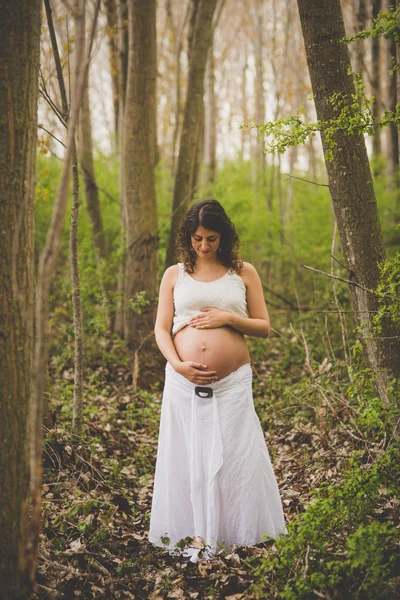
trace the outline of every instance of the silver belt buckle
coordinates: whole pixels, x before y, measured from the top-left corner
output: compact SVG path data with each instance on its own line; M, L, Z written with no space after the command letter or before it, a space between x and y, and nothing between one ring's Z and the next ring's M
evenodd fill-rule
M198 397L203 398L211 398L213 395L213 389L210 387L196 386L195 389L195 393Z

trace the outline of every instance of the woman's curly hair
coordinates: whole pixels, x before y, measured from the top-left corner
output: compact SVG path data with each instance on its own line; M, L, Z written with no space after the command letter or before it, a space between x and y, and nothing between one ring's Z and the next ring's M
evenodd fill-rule
M197 254L193 251L191 238L199 226L217 232L221 236L218 255L222 264L231 270L239 274L243 267L243 262L238 255L238 249L240 244L239 237L233 224L227 215L223 207L217 200L212 199L198 202L189 209L177 232L177 246L180 253L180 259L183 263L186 272L193 273Z

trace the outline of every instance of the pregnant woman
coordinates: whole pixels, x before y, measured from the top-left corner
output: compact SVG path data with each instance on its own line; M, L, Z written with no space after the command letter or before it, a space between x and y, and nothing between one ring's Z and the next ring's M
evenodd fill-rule
M286 531L280 495L260 423L253 404L250 358L244 334L266 338L270 330L269 319L258 274L251 264L241 261L237 253L239 241L235 228L222 207L215 199L197 202L190 208L179 230L177 239L182 262L167 269L161 281L155 331L157 345L167 361L165 385L162 402L159 438L150 524L149 540L154 544L177 552L176 542L185 539L187 544L182 553L194 563L199 557L210 558L221 546L230 551L232 545L255 545L267 537L275 538Z

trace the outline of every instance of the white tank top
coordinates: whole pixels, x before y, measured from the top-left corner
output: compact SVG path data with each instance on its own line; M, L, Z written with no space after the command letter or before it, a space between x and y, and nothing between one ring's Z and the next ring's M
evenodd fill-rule
M198 281L185 272L183 263L178 263L179 273L178 279L175 285L173 294L175 310L173 321L172 334L174 335L181 329L188 325L191 317L199 313L202 308L211 307L234 313L243 317L248 317L246 294L246 287L241 277L233 271L228 270L226 274L218 279L208 282Z

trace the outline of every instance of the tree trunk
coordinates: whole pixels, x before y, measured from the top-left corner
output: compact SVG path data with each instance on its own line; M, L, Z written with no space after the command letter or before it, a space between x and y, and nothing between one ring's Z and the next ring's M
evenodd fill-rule
M196 194L199 189L201 178L201 173L203 164L205 128L205 109L204 98L202 98L200 103L197 121L196 144L196 149L193 173L191 194L189 203L191 203Z
M74 434L80 435L83 421L83 387L84 383L83 366L83 323L79 268L78 247L79 205L79 174L77 153L75 140L74 139L72 151L72 204L71 213L70 246L71 280L73 313L74 323L74 389L72 430Z
M205 82L205 96L206 100L205 105L204 151L204 160L206 171L205 180L206 184L211 184L215 181L216 171L216 149L217 135L216 131L217 123L217 101L215 91L215 72L214 49L213 43L211 43L208 54Z
M200 113L204 92L204 77L208 52L212 38L212 22L217 0L192 0L195 17L192 30L192 40L189 46L189 64L188 81L177 169L174 188L171 221L171 227L166 259L166 268L176 262L176 247L175 243L176 233L180 222L188 208L193 187L193 178L195 166L197 141L197 120Z
M375 375L377 390L381 399L388 403L387 389L390 377L400 376L400 346L394 337L397 333L389 323L383 323L383 331L378 337L372 333L371 320L379 305L375 294L364 289L375 290L379 281L378 263L384 260L385 255L379 218L370 168L363 135L345 135L339 132L335 136L335 146L332 160L326 160L330 189L339 232L345 265L349 272L349 279L360 285L350 285L350 291L352 300L362 332L362 338L368 361ZM339 41L345 36L340 0L331 0L328 4L322 0L298 0L298 4L317 115L320 121L328 121L336 117L339 109L334 107L330 101L333 95L339 93L351 103L351 95L355 93L352 77L349 73L350 63L347 46ZM329 149L322 131L324 154Z
M75 139L72 139L72 202L70 236L70 253L72 300L74 323L74 342L75 346L73 414L72 431L79 435L81 431L83 407L83 336L82 305L80 287L78 248L79 202L79 174L77 153ZM45 3L48 25L56 68L65 123L68 123L68 102L59 51L54 29L50 0L45 0ZM85 25L85 11L80 16L82 23L77 24L77 30L84 31Z
M94 170L93 157L92 130L89 98L89 73L85 84L85 88L83 100L80 112L79 127L78 149L79 159L84 185L85 195L88 214L91 225L93 243L95 251L97 267L102 287L105 300L107 314L108 328L113 330L113 319L110 308L112 303L112 293L108 279L107 266L109 259L109 255L101 211L101 207L98 189Z
M371 79L372 91L375 98L375 101L372 107L374 121L379 122L381 111L381 92L380 69L380 37L371 37ZM381 144L381 131L379 127L376 127L372 142L373 156L376 158L380 156L382 151ZM381 9L381 0L373 0L372 5L372 19L375 19L378 15Z
M75 434L79 436L81 433L83 421L83 388L84 384L83 363L83 322L78 250L79 246L78 228L79 226L79 209L80 205L79 196L79 173L77 149L75 135L72 141L72 199L70 233L70 255L71 277L71 292L73 312L74 332L74 385L72 431ZM83 50L85 53L84 35L86 20L85 10L83 10L79 16L81 21L77 26L77 32L81 27L83 30ZM87 104L89 102L88 91L88 70L85 79ZM79 7L78 0L75 0L75 7ZM75 76L79 75L78 69L75 69ZM81 49L78 45L74 52ZM89 129L90 127L90 113L89 115ZM78 61L77 56L74 61ZM85 94L83 91L83 99Z
M105 0L105 7L107 19L110 65L110 71L112 83L114 114L114 131L116 146L118 149L119 139L119 82L119 68L118 45L118 40L116 0Z
M119 50L120 54L119 77L119 88L120 92L119 101L119 143L120 157L119 178L120 200L120 261L118 273L117 285L116 302L117 308L115 316L114 330L121 338L125 338L124 325L124 315L125 311L124 298L126 255L126 238L125 234L126 230L125 215L124 189L123 176L122 151L124 140L125 106L128 65L128 21L129 21L127 0L120 0L119 21Z
M263 21L263 9L264 5L263 0L256 0L255 25L256 30L255 35L255 94L255 118L257 123L261 124L265 122L265 108L264 85L263 50L263 32L264 28ZM265 144L263 136L259 135L258 131L256 128L254 131L257 136L255 143L256 145L256 163L257 167L256 180L256 197L258 202L266 184L266 158L264 150Z
M400 69L397 67L396 74L396 100L397 104L400 104ZM398 67L400 65L400 43L396 43L396 63ZM395 10L399 9L400 5L400 0L394 0L393 3ZM398 139L398 150L400 154L400 128L400 127L397 127ZM399 156L399 163L400 161L400 155ZM398 21L399 23L399 18Z
M0 556L0 587L2 597L12 600L27 597L29 593L26 558L28 536L29 502L29 429L28 416L32 377L34 306L34 215L36 139L40 53L41 4L39 0L16 0L12 3L1 0L0 45L0 220L2 228L0 239L0 266L1 280L0 291L2 323L0 341L0 528L1 535Z
M48 303L51 278L54 271L59 248L68 196L68 187L75 131L84 87L85 75L89 60L84 50L85 32L82 23L85 6L85 0L79 0L79 4L75 11L75 16L77 24L76 47L76 56L78 56L75 67L75 85L72 91L71 108L68 124L68 137L64 160L64 165L53 210L51 222L45 247L39 259L36 311L36 329L37 333L35 342L33 390L31 406L31 448L30 452L31 464L31 534L29 554L29 574L33 582L36 569L36 559L41 523L42 450L43 393L44 394L47 359L47 350L45 342L45 333L47 328L48 312ZM101 0L97 0L94 13L90 42L89 57L90 57Z
M181 121L181 56L183 43L184 33L188 19L190 15L190 0L189 0L186 11L179 30L176 36L175 53L175 91L174 114L174 125L172 145L172 164L171 166L172 174L175 175L176 156L176 149L179 136Z
M249 124L248 109L247 79L248 62L248 58L247 43L246 45L243 64L241 75L241 113L244 126L241 130L241 140L240 157L243 162L246 157L246 153L248 145L249 133L249 129L245 126Z
M157 288L158 258L157 215L155 180L155 170L156 150L155 146L156 110L156 77L157 73L156 52L156 0L129 0L129 56L124 129L123 160L123 171L127 243L125 289L125 332L127 343L133 362L133 387L144 387L154 379L154 358L160 355L155 349L153 334Z
M386 101L387 109L393 112L396 111L397 98L396 87L396 73L390 74L389 72L393 67L396 57L397 45L395 40L385 40L386 44L386 60L385 69L387 80L387 99ZM399 166L399 150L398 129L395 124L390 124L388 128L388 143L387 162L388 176L392 177L398 174Z
M366 0L352 0L354 15L354 24L355 34L365 29L367 25L367 9ZM365 69L365 42L359 39L354 46L354 71L363 77Z

